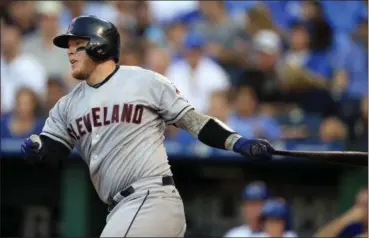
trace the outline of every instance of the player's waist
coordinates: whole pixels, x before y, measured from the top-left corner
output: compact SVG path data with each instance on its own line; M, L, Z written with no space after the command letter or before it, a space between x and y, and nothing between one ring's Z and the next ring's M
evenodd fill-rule
M121 201L137 192L146 190L150 188L162 186L167 186L171 185L175 186L175 184L174 180L172 176L167 175L165 176L159 176L141 179L135 182L129 186L120 191L112 197L113 198L108 199L109 208L108 210L110 211Z

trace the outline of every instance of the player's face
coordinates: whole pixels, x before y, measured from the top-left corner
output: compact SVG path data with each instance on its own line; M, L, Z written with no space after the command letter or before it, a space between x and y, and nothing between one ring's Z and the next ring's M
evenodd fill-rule
M257 219L259 219L260 214L264 204L264 202L262 201L254 200L256 201L251 200L249 201L245 201L244 206L244 214L247 220L247 221L251 222Z
M282 237L282 236L284 232L284 227L285 223L284 220L272 218L267 218L264 223L264 231L272 237Z
M89 77L96 66L96 64L87 54L84 49L88 43L88 40L85 39L71 38L68 43L69 44L68 53L69 60L71 64L72 70L72 76L76 79L81 80L85 80Z

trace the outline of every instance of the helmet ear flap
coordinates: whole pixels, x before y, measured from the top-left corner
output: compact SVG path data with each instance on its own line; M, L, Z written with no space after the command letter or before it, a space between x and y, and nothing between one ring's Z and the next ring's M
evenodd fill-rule
M108 59L109 57L108 52L109 54L109 46L108 41L104 38L99 36L93 35L92 37L91 35L89 42L86 47L86 53L92 58L98 61L103 61Z

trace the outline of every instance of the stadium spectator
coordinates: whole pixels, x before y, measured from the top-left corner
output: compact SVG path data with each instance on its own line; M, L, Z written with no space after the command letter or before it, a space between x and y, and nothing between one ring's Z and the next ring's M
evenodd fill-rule
M187 26L183 21L182 19L178 18L168 20L164 25L164 27L166 38L166 42L167 46L170 50L172 56L172 60L174 61L183 57L184 51L184 43L185 37L187 33Z
M252 41L253 53L254 53L252 58L254 59L252 63L254 65L259 69L266 73L271 75L276 81L276 75L275 75L278 64L279 57L281 56L283 48L282 47L282 43L281 39L279 35L273 31L269 30L259 30L253 37Z
M343 47L337 50L336 54L334 68L335 66L335 75L333 79L333 84L332 91L340 98L348 100L359 100L367 94L368 80L368 19L364 17L356 30L352 35L347 37L344 44L336 47Z
M320 126L320 130L319 132L321 141L325 143L328 143L336 141L340 141L345 140L348 134L347 128L346 126L342 121L335 117L330 117L323 120Z
M60 19L60 25L62 30L66 31L72 19L78 16L83 15L95 15L111 21L117 23L115 20L118 13L115 7L111 4L104 3L99 1L89 1L79 0L77 1L61 1L64 6L61 12Z
M160 74L164 75L166 72L170 62L171 58L171 56L169 50L164 48L155 47L151 47L146 51L145 58L145 66L149 69L159 73Z
M156 25L154 21L153 21L149 7L149 5L147 1L140 1L136 2L135 12L136 20L136 34L134 34L138 37L144 37L149 41L158 44L163 41L165 36L164 33L161 28L159 28L157 23Z
M43 115L46 119L49 113L49 112L52 108L57 102L60 98L67 94L67 89L65 85L61 79L57 78L53 77L55 78L49 78L47 82L47 89L45 103L43 114Z
M117 27L123 27L129 29L133 29L136 27L136 23L135 8L137 2L133 1L109 1L108 5L114 9L109 13L111 17L109 17L113 23L115 23Z
M265 3L258 2L260 3L256 4L248 10L247 9L247 13L245 16L245 28L248 34L253 37L256 34L261 30L264 30L273 31L277 32L278 30L273 20L270 10L266 4L265 6Z
M293 140L315 138L319 137L319 129L321 121L321 117L315 114L311 114L307 113L296 105L292 105L285 108L280 115L276 118L279 124L282 129L282 134L281 139L283 140L288 139Z
M360 21L363 17L367 17L368 13L367 5L364 3L367 1L345 1L339 4L334 4L334 2L328 1L320 1L323 6L327 17L331 25L334 27L336 31L341 33L350 34L356 28ZM346 14L342 15L343 11Z
M199 112L206 112L208 109L209 101L211 93L215 91L227 90L230 84L228 76L224 70L217 64L207 57L205 56L204 52L205 40L198 33L191 32L186 37L184 44L186 49L185 54L185 59L172 62L168 68L166 75L180 90L183 95L190 101Z
M198 10L198 6L200 2L201 1L148 1L149 6L151 14L153 17L154 21L158 23L158 24L162 24L170 20L175 18L180 17Z
M271 141L279 139L282 133L277 121L274 118L261 114L258 99L256 95L254 90L250 87L241 85L237 88L236 97L233 104L233 110L230 114L228 120L228 124L233 128L237 128L237 130L242 136L250 138L255 138L255 137L267 139Z
M299 21L303 22L308 26L311 40L310 45L312 51L323 52L329 49L332 43L333 37L334 32L326 16L324 7L322 6L322 2L318 1L307 1L301 3L303 8L302 11L302 19L296 20L295 21L299 22Z
M314 236L317 237L364 237L368 237L368 188L364 186L358 193L354 205L346 212L342 215L330 222L319 230Z
M242 70L251 66L252 67L255 54L253 54L253 37L260 31L277 31L277 29L272 21L272 17L268 8L261 2L255 1L251 1L248 3L235 2L231 5L240 5L240 7L245 4L247 5L242 8L245 12L243 15L243 20L241 25L242 29L235 36L233 47L233 60L230 65L223 65L228 72L231 76L232 84L238 84L242 79Z
M242 31L242 25L229 16L224 1L200 1L199 5L202 16L198 22L194 23L193 30L197 32L202 34L205 39L207 39L205 50L208 55L216 59L220 64L225 66L238 61L238 55L234 52L238 50L237 49L235 43L238 37Z
M351 150L360 151L368 151L368 96L361 101L360 108L360 116L355 122L354 127L352 132L353 134L350 141L354 141L351 144Z
M310 73L315 79L327 81L331 78L332 70L329 59L327 54L321 54L320 52L316 52L311 49L312 40L310 36L308 26L301 22L296 22L290 27L289 48L284 57L285 63L292 67L302 68L306 71L306 74Z
M262 228L260 220L263 207L266 201L269 197L268 189L265 183L260 181L254 181L245 187L243 194L242 214L244 219L244 224L240 226L230 229L223 237L249 237L253 234L257 234L261 232Z
M1 108L2 112L9 112L14 107L15 93L20 87L28 87L35 91L41 98L44 94L46 85L46 72L44 68L32 55L26 54L21 51L22 36L18 27L10 25L3 25L1 37L1 104L2 102Z
M271 22L273 22L278 31L282 34L282 32L288 28L288 24L292 17L286 9L288 6L289 2L294 2L292 1L261 1L267 8L269 12L268 15L270 15Z
M298 103L305 111L316 113L323 113L325 116L330 114L337 109L330 94L329 88L333 72L329 51L329 44L318 42L322 38L315 39L317 34L316 32L319 27L309 23L294 21L290 26L288 45L288 49L283 58L283 62L281 72L281 77L285 80L285 85L288 90L289 98Z
M276 105L284 100L285 88L286 82L281 76L280 72L281 64L280 56L282 55L282 44L281 37L273 31L269 30L259 30L253 37L250 52L250 60L248 66L241 75L239 84L246 84L253 88L262 106L276 107Z
M133 41L131 41L122 46L120 53L120 59L119 63L122 65L133 66L143 66L144 62L144 49L141 43L142 42Z
M24 139L32 134L41 133L44 122L40 117L41 110L41 106L40 102L37 97L37 94L33 92L30 88L21 87L17 91L15 97L15 105L14 109L10 112L2 116L1 121L1 137L2 151L7 150L12 151L20 151L20 145Z
M36 8L38 13L40 17L39 25L39 29L34 33L29 36L22 41L22 50L26 53L33 55L45 68L46 72L48 76L59 76L65 74L71 70L67 56L66 52L63 50L54 46L52 41L55 36L61 31L59 22L60 14L63 6L61 2L45 1L37 2Z
M225 123L228 123L228 117L230 112L230 108L231 106L229 102L229 96L227 91L216 91L211 94L209 104L207 115L214 117Z
M317 1L308 1L299 3L301 7L301 14L289 20L289 26L292 35L291 38L296 38L296 34L300 33L300 38L303 31L305 31L304 37L308 43L304 46L309 52L308 62L306 62L306 67L312 71L323 76L323 79L331 79L332 75L332 61L330 53L331 53L334 36L334 32L325 15L324 9L321 3ZM294 45L294 39L290 39L290 44Z
M24 36L34 32L37 28L38 26L37 22L38 22L37 16L35 10L35 6L36 2L34 1L10 1L8 5L5 9L4 19L6 24L11 25L15 25L20 31L23 37Z

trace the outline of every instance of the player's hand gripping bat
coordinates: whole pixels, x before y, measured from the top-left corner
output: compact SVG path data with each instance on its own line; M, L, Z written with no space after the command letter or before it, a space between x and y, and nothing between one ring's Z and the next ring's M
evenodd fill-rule
M327 162L344 164L348 165L361 166L368 167L368 153L363 152L349 151L305 151L283 150L275 150L271 153L274 155L289 156L301 158L305 158L311 160L319 162Z

